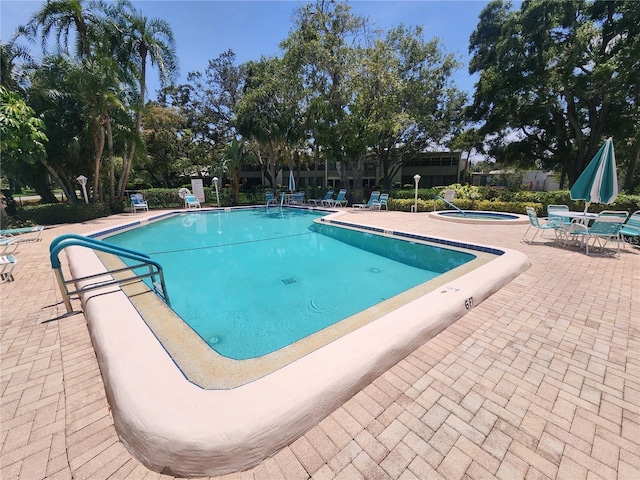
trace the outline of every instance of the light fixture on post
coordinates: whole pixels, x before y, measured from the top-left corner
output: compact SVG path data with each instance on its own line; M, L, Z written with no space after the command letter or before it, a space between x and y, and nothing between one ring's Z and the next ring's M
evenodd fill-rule
M218 177L214 177L213 179L216 195L217 202L217 206L220 207L219 196L218 185L218 181L219 181Z
M416 174L413 178L415 182L415 197L414 208L414 212L418 212L417 202L418 198L418 185L421 178L422 177L418 174Z
M88 204L88 197L86 188L86 184L88 179L83 175L79 175L76 179L80 184L82 188L84 199L86 204Z

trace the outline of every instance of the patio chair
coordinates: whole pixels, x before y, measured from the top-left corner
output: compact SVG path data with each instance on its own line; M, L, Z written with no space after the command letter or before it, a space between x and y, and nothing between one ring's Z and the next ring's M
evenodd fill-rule
M558 216L554 215L554 212L568 212L570 208L566 205L555 205L551 204L553 205L548 205L547 210L547 215L549 220L555 221L559 219L560 222L566 224L564 225L569 225L571 222L571 218L567 217Z
M6 255L15 251L19 243L18 238L14 237L0 237L0 254Z
M44 228L43 226L33 226L31 227L27 227L11 229L6 229L0 230L0 237L16 237L18 242L34 242L42 240L39 238ZM28 236L28 234L36 234L33 236Z
M201 208L201 205L198 199L192 194L187 194L184 199L185 203L185 207L188 209L195 208Z
M572 222L570 234L575 238L581 238L581 243L585 248L587 256L589 253L589 244L591 240L598 243L602 251L608 242L615 240L617 244L617 254L620 255L620 244L621 236L620 232L628 216L628 212L624 211L603 211L596 218L590 227L578 222Z
M323 206L328 207L346 206L347 204L346 196L347 190L342 188L338 193L336 199L328 199L321 202Z
M332 198L334 191L333 189L327 191L323 199L309 199L308 202L311 205L317 206L322 204L323 201L329 200Z
M625 237L630 237L628 243L631 243L631 239L634 238L635 239L634 243L640 243L640 209L631 215L627 221L622 227L620 231L620 234L624 242Z
M371 194L367 203L361 204L355 204L351 206L355 208L366 209L372 209L373 205L379 200L380 196L381 195L379 191L373 191Z
M305 192L297 192L292 195L290 202L290 204L297 205L303 205L304 203Z
M265 195L265 204L267 208L271 205L276 205L278 204L278 200L277 200L272 192L266 192Z
M540 221L535 210L531 207L526 207L526 211L529 218L530 224L522 238L522 241L526 243L533 243L534 240L538 233L550 230L554 231L557 240L563 234L564 228L561 222L555 219L544 222ZM536 230L533 236L530 240L526 239L527 234L532 227Z
M148 211L148 203L144 199L143 194L137 193L130 196L131 204L131 208L135 214L138 210Z
M4 283L8 281L13 281L14 279L12 273L17 263L17 258L13 255L2 255L0 258L0 283Z
M387 205L389 194L385 193L381 194L378 200L373 202L374 203L370 206L371 210L381 210L383 206L387 211L388 209Z

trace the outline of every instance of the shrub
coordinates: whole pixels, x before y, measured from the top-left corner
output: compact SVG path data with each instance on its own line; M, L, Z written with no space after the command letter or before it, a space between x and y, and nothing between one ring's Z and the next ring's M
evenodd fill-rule
M99 203L89 204L79 203L75 204L69 203L59 203L57 204L47 204L24 206L17 209L16 217L22 221L31 221L40 225L49 225L65 223L77 223L111 215L110 205L104 203Z
M179 208L184 206L183 200L179 197L177 189L156 188L154 189L142 190L141 192L148 204L150 208Z

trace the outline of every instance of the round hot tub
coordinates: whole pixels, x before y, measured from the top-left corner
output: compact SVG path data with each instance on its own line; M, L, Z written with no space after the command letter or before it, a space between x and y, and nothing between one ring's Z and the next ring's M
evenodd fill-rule
M442 220L461 223L480 224L526 224L530 221L527 216L511 213L486 211L464 210L466 211L448 210L443 211L437 211L429 214L433 217Z

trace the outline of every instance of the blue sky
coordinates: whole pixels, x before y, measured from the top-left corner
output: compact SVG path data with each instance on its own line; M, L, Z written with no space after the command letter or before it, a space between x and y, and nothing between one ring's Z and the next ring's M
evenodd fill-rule
M232 1L206 0L140 0L132 3L149 18L160 18L168 21L173 30L180 64L178 83L186 82L187 73L196 70L203 71L210 60L229 49L235 52L240 63L259 59L261 55L270 56L279 54L278 44L286 38L292 27L292 16L297 7L306 3L292 0ZM458 87L472 95L475 79L468 75L468 40L477 24L479 15L487 2L479 0L396 0L362 0L349 2L353 12L370 18L378 28L385 30L403 23L408 26L423 25L425 39L440 38L446 51L455 54L465 65L456 74L454 79ZM44 0L0 0L0 37L4 43L11 38L17 26L26 23L34 12L43 5ZM153 99L159 85L154 71L149 76L149 92ZM30 46L34 56L40 53L39 43Z

